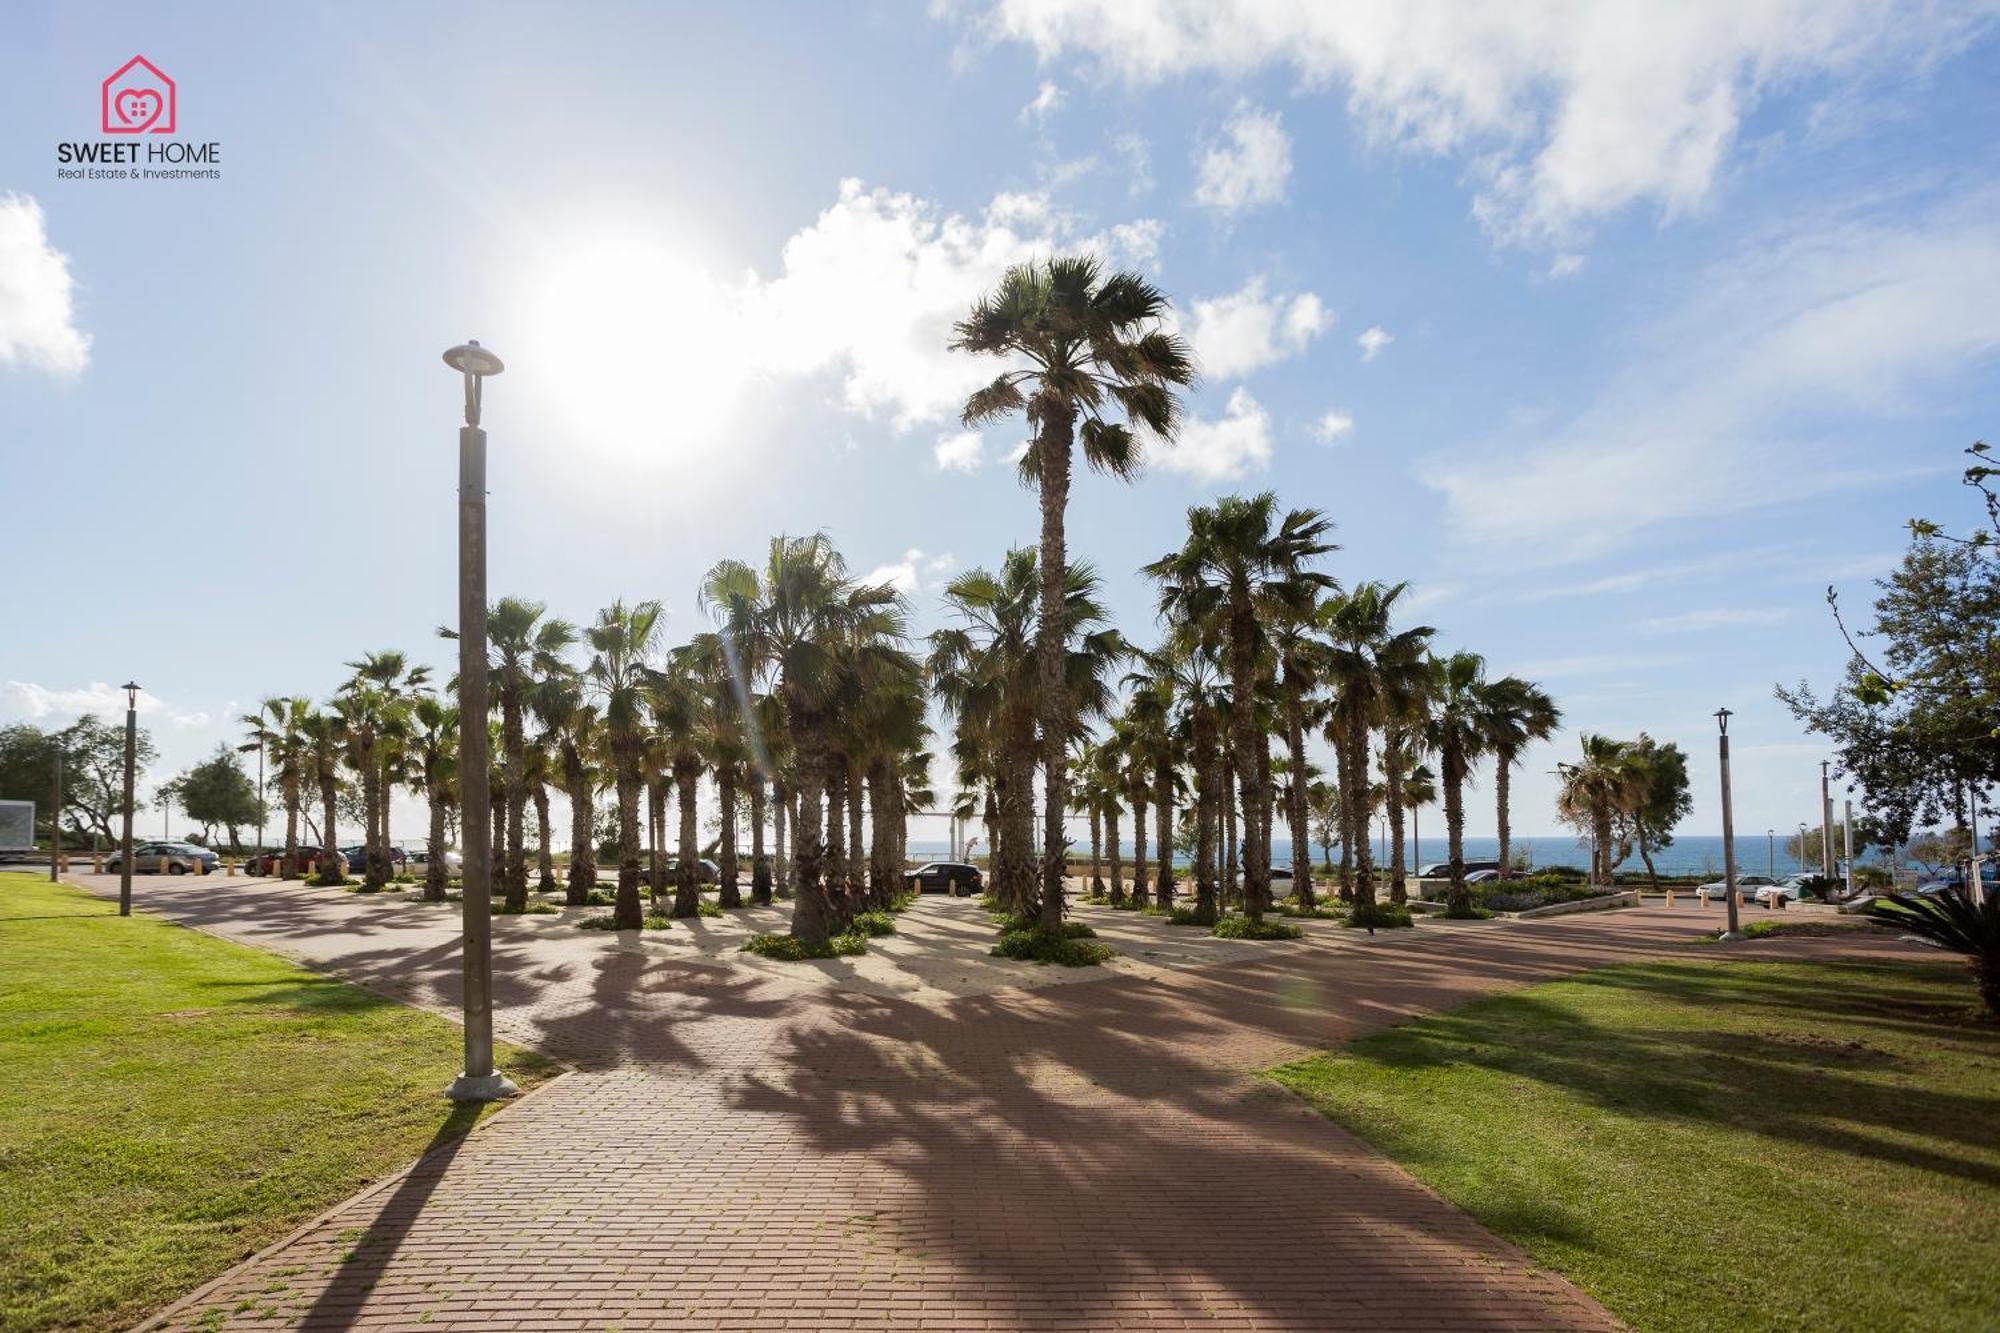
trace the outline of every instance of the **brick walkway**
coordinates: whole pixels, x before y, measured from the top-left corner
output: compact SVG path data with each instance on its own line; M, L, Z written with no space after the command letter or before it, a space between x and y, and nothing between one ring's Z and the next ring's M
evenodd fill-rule
M1254 1071L1477 994L1606 963L1656 956L1719 914L1649 908L1600 916L1359 936L1325 929L1241 961L920 1004L837 988L823 978L672 958L546 917L496 921L497 1031L578 1069L234 1271L160 1321L167 1328L790 1329L1524 1329L1616 1327L1605 1312ZM142 905L167 917L301 958L447 1013L457 1003L456 935L448 913L332 892L214 879L139 882ZM908 923L978 912L971 902L925 901Z

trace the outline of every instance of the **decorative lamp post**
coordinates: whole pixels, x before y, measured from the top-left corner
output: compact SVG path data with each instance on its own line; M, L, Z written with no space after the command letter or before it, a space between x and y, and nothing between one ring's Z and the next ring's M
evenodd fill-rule
M1715 714L1719 729L1719 750L1727 927L1723 939L1740 939L1737 877L1733 829L1733 814L1730 781L1729 748L1727 726L1732 711L1722 707Z
M119 911L121 916L130 916L132 903L133 849L133 831L136 755L136 697L141 687L129 681L123 687L128 695L124 753L122 830L121 834Z
M462 876L464 1059L463 1071L446 1090L446 1097L465 1103L513 1096L519 1089L495 1068L493 1057L491 971L491 813L489 779L487 598L486 579L486 435L480 423L483 379L501 373L505 366L497 356L473 340L444 352L443 361L463 375L465 421L459 432L459 488L460 808L462 823Z

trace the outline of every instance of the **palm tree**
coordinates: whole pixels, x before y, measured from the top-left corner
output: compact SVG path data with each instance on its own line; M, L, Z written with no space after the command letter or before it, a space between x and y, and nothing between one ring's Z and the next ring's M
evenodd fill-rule
M584 680L575 671L568 671L543 679L531 697L531 708L551 747L552 775L560 784L570 807L570 859L565 880L565 903L583 906L595 886L595 840L594 797L600 781L595 761L600 729L597 711L585 698Z
M665 610L658 601L647 601L628 607L621 599L602 611L584 634L593 655L584 673L601 715L604 741L611 759L618 804L620 866L614 918L617 929L640 929L644 923L639 893L639 802L642 752L648 731L645 705L657 674L652 662Z
M1530 743L1550 739L1561 722L1561 713L1550 696L1534 684L1512 675L1491 682L1485 687L1487 740L1495 760L1495 793L1497 813L1499 874L1502 879L1510 876L1510 777L1521 750Z
M1427 725L1427 743L1438 753L1442 771L1450 880L1448 913L1461 916L1471 915L1472 902L1465 880L1463 848L1463 793L1472 761L1482 753L1485 743L1483 687L1484 660L1476 654L1460 651L1444 658L1430 658L1431 680L1429 690L1431 709Z
M501 713L500 779L505 798L505 854L501 875L507 911L523 912L528 904L524 830L525 809L530 793L525 770L527 743L524 720L530 696L539 682L568 670L561 656L576 640L576 629L564 620L545 619L546 605L524 599L503 596L490 610L488 620L490 683Z
M315 709L306 713L299 725L305 761L304 766L318 790L322 806L321 853L316 883L329 886L346 883L337 838L337 806L339 791L339 764L346 744L342 720L337 713Z
M694 918L700 910L701 859L698 841L697 802L699 780L711 754L708 707L717 683L704 672L708 661L684 646L669 651L666 670L655 680L650 701L662 770L671 786L656 785L663 812L665 792L677 792L679 821L671 914L677 918Z
M1126 771L1131 735L1121 715L1111 718L1106 736L1092 748L1091 781L1096 792L1110 866L1109 899L1114 906L1123 906L1126 897L1121 842L1122 802L1127 792Z
M842 648L862 645L870 652L902 639L904 620L902 599L891 586L858 586L825 535L772 538L761 572L740 561L724 560L708 571L700 596L706 606L742 609L734 618L748 628L741 640L753 659L773 669L796 757L795 904L790 934L808 946L824 945L836 924L833 901L822 878L828 708L838 693Z
M957 326L951 348L1017 362L968 399L960 419L971 428L1020 411L1033 432L1020 466L1022 478L1037 487L1042 517L1038 561L1041 579L1037 648L1038 727L1045 802L1041 876L1043 928L1059 928L1066 858L1067 752L1077 715L1065 689L1064 604L1069 567L1064 523L1076 442L1090 467L1123 478L1133 475L1142 460L1138 430L1165 441L1177 434L1181 408L1173 388L1193 382L1194 369L1187 341L1162 327L1171 310L1165 296L1138 276L1122 272L1105 277L1094 257L1065 257L1013 266Z
M1414 701L1425 689L1429 672L1424 652L1433 632L1429 626L1396 632L1392 625L1395 608L1407 585L1368 582L1327 601L1320 619L1327 636L1325 673L1335 692L1328 735L1336 744L1339 769L1336 781L1345 799L1342 843L1344 860L1351 855L1354 869L1353 896L1359 911L1372 911L1375 900L1369 817L1371 809L1370 740L1373 730L1394 721L1405 725Z
M1409 813L1411 820L1413 847L1411 862L1413 869L1419 867L1421 862L1421 838L1419 813L1422 808L1437 801L1437 778L1435 772L1425 764L1418 763L1401 782L1403 808Z
M374 770L363 774L367 884L376 889L386 884L391 869L389 813L395 782L391 772L399 763L409 733L409 705L428 684L430 671L425 665L410 666L407 655L398 649L369 653L360 661L346 663L352 674L346 688L371 691L367 733L361 743L374 762Z
M1631 761L1631 745L1597 733L1583 733L1580 738L1581 762L1559 764L1558 812L1568 821L1589 831L1592 841L1590 877L1593 884L1610 885L1619 856L1614 852L1614 821L1635 802L1635 785L1643 776Z
M413 749L420 766L422 787L427 801L428 817L426 870L423 899L441 903L447 896L446 828L448 811L455 802L458 789L457 752L459 713L456 706L428 693L417 698L412 705Z
M241 719L254 726L265 747L267 765L279 784L286 819L285 850L281 872L283 879L296 879L301 872L298 857L298 833L304 785L310 776L303 724L312 711L311 700L298 697L271 697L263 700L257 713Z
M1230 749L1244 817L1244 911L1252 922L1260 922L1270 896L1270 853L1265 813L1268 807L1268 748L1256 723L1260 660L1267 652L1270 629L1281 622L1303 620L1333 586L1332 578L1307 566L1336 547L1324 539L1333 525L1314 509L1294 509L1279 518L1276 496L1268 491L1247 499L1234 495L1188 510L1189 535L1182 548L1145 567L1144 572L1161 583L1160 609L1163 619L1201 624L1217 621L1226 650L1231 686Z

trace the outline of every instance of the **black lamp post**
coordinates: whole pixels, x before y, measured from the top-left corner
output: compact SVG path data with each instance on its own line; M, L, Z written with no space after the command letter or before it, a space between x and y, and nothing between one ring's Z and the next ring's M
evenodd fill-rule
M1737 876L1733 834L1733 815L1730 780L1729 746L1726 727L1732 711L1722 707L1715 714L1719 729L1719 749L1727 922L1724 939L1740 939Z

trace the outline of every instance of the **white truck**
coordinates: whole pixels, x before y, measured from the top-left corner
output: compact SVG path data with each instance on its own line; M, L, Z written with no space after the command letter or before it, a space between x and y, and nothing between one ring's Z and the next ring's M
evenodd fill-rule
M11 800L0 800L0 862L23 859L35 851L35 803L31 801Z

